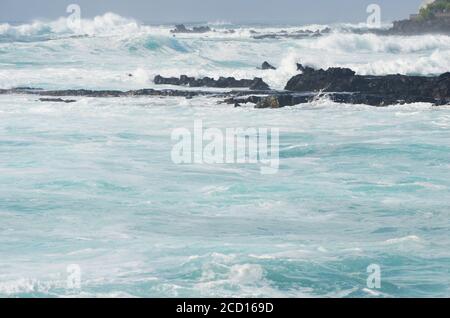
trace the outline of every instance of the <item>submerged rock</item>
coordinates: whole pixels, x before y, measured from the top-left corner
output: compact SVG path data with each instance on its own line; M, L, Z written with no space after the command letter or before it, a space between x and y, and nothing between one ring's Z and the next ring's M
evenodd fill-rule
M39 101L44 102L55 102L68 103L72 103L76 102L76 100L72 100L72 99L67 100L60 98L40 98Z
M279 100L277 96L269 96L263 98L256 104L255 108L280 108L281 106Z
M250 103L255 104L255 108L263 109L266 108L279 108L287 106L291 106L310 102L314 100L315 95L311 94L300 94L285 92L275 92L268 96L257 95L253 95L232 97L225 100L225 103L230 104L238 103L241 104L245 104Z

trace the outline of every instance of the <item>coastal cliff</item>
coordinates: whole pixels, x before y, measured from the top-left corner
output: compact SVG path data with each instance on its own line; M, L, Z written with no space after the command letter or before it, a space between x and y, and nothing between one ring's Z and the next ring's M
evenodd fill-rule
M398 35L418 35L431 33L446 34L450 34L450 15L448 16L443 16L439 18L426 19L422 19L416 18L405 20L395 21L393 27L389 30L389 34Z
M411 15L409 19L397 21L395 21L392 28L388 32L389 34L406 35L417 35L431 33L450 34L450 0L437 0L421 8L419 14Z

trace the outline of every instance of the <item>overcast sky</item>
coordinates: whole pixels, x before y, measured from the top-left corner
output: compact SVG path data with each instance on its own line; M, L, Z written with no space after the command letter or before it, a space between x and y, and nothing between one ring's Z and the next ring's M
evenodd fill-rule
M368 4L376 3L381 6L383 23L407 17L418 10L422 0L67 0L0 0L0 21L22 22L40 19L48 20L67 15L65 11L67 6L72 3L80 5L83 18L88 18L108 12L114 12L126 17L132 17L142 22L153 23L225 21L239 23L247 22L252 23L264 22L269 23L301 24L306 23L361 22L366 21L367 16L366 9Z

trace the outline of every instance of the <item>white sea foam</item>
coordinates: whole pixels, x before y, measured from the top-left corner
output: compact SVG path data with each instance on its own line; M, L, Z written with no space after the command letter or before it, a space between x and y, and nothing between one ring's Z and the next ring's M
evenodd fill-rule
M18 278L20 279L10 281L6 281L0 282L0 295L4 295L11 296L9 295L30 294L45 294L50 295L51 290L58 287L64 286L65 281L43 280L32 279L24 278Z
M0 251L1 280L0 295L11 296L150 296L260 297L361 296L366 279L355 282L356 287L348 285L349 274L366 278L365 266L381 255L387 263L393 257L397 271L392 279L413 285L427 295L441 295L444 278L441 269L447 256L445 193L448 189L448 132L432 122L448 117L448 107L432 111L425 105L379 108L329 104L324 100L320 106L308 105L272 111L244 110L217 104L214 98L79 98L75 104L41 103L31 96L0 95L0 107L3 111L0 129L3 164L0 187L3 208L0 239L11 244ZM194 117L204 118L206 122L219 128L252 125L258 127L282 127L281 142L285 151L279 174L269 178L262 177L249 166L174 166L170 159L170 128L190 127ZM82 289L79 294L66 290L66 265L79 263L82 270ZM423 270L424 259L432 272L426 279L439 287L433 290L421 288L416 273ZM373 233L374 229L386 227L386 222L399 229L397 235L392 232ZM407 296L410 290L394 289L389 292L395 296ZM28 262L11 257L20 253ZM318 160L321 164L311 165L310 160ZM16 276L31 278L20 282ZM59 272L61 276L55 279L51 275ZM447 188L436 188L430 185L441 185ZM398 116L401 112L414 115ZM377 183L393 185L380 187Z
M263 277L264 272L260 265L250 264L244 264L242 265L235 265L230 268L230 272L229 276L230 280L236 283L241 284L248 284L260 282Z
M311 48L326 50L332 50L343 53L393 53L393 54L426 52L432 50L450 50L450 37L445 35L408 36L385 36L373 34L334 33L330 34L319 38L311 44Z
M445 271L441 271L448 256L446 193L450 189L448 131L450 106L436 107L423 103L382 108L332 103L326 96L308 104L272 110L217 105L217 98L138 97L134 98L77 98L74 104L39 102L37 96L0 94L0 172L0 241L5 242L0 251L0 296L121 297L207 296L228 297L365 296L365 266L382 256L383 262L393 264L389 283L402 282L403 288L390 288L392 296L442 296L447 291ZM232 26L237 33L225 33L225 26L216 25L218 32L170 35L170 26L148 26L113 14L85 21L85 37L73 37L64 20L16 26L0 25L0 87L31 86L50 88L110 88L121 89L155 87L151 80L155 74L249 78L259 75L274 88L283 88L287 80L297 73L296 61L320 67L347 66L362 74L406 73L435 74L447 71L449 46L444 36L386 37L339 32L312 39L255 40L250 36L253 28L260 33L298 30L306 27L274 27ZM192 127L194 118L201 118L211 127L280 127L280 171L276 176L262 177L252 165L174 165L170 158L170 130L179 127ZM66 290L66 265L78 263L82 270L82 289L79 293ZM256 69L265 59L278 69L266 71ZM373 231L385 227L387 222L398 231Z
M411 235L409 236L401 237L397 238L389 239L384 242L387 244L395 244L409 242L418 242L422 240L417 236L415 235Z
M450 51L446 51L436 50L428 55L419 57L411 56L405 56L394 59L386 60L379 60L365 64L348 64L347 66L355 70L358 74L365 75L403 74L412 75L437 75L450 70Z
M35 21L29 24L13 25L7 23L3 24L0 24L0 35L9 35L17 38L30 36L45 35L79 34L96 35L107 35L141 31L141 26L139 23L132 19L125 18L113 13L105 13L104 15L98 16L92 19L81 19L80 29L73 29L69 22L69 18L62 17L54 21L47 22L43 21Z
M450 70L450 37L442 35L433 35L408 37L396 36L381 36L373 34L357 34L339 31L340 27L334 26L335 32L316 38L306 39L258 40L252 39L251 29L262 34L284 30L289 33L303 29L314 30L326 27L318 25L281 27L230 26L236 33L226 33L222 27L206 34L178 34L174 37L170 32L170 26L154 26L144 25L132 19L122 17L111 12L94 18L82 20L80 32L75 32L68 27L66 18L48 22L41 21L15 26L8 24L0 24L0 49L2 53L0 75L0 88L8 88L16 86L105 88L131 89L151 86L153 77L158 74L165 76L178 76L182 74L199 77L233 76L237 78L262 77L272 88L283 89L290 78L297 73L296 62L323 68L338 66L352 68L359 74L438 74ZM276 66L276 70L257 70L264 60ZM71 37L78 34L87 36ZM122 63L117 63L118 57Z

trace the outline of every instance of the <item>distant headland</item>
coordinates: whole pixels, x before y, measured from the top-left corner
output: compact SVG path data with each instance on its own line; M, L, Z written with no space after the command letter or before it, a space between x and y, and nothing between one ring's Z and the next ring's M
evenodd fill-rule
M411 35L433 33L450 34L450 0L437 0L433 1L427 1L425 5L422 6L418 14L412 14L409 19L397 21L395 21L393 27L387 31L390 34Z

